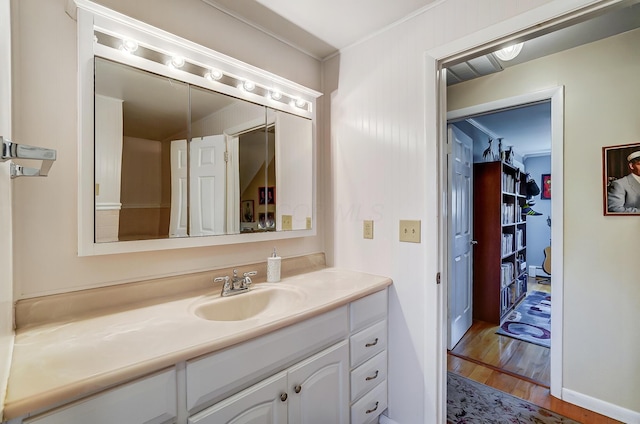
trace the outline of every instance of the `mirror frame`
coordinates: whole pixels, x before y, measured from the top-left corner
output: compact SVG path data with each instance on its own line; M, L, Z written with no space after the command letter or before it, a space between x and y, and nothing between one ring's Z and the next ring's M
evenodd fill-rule
M78 256L89 256L246 243L315 236L317 232L317 150L316 99L323 94L268 72L139 21L87 0L73 0L68 3L67 13L77 20L78 42ZM312 162L312 229L301 230L176 238L95 243L94 147L94 56L101 57L191 84L312 120ZM94 42L95 30L111 35L135 39L142 45L151 47L155 50L179 55L205 67L215 68L239 80L249 79L260 86L278 89L289 97L299 98L307 102L309 108L303 109L291 104L273 101L266 96L245 91L233 86L212 82L201 76L170 69L165 65L133 55L127 55L116 49Z

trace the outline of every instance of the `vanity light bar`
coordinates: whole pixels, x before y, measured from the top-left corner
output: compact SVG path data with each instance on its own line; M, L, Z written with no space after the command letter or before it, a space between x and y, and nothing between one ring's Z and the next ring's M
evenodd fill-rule
M186 58L161 51L150 46L142 45L135 40L115 34L110 34L95 29L94 34L95 42L104 46L116 49L128 54L134 55L158 63L163 64L174 70L185 72L204 78L211 83L235 87L243 92L258 95L283 104L287 104L305 111L311 112L311 102L294 95L283 93L277 89L263 86L248 79L235 76L218 69L198 64Z

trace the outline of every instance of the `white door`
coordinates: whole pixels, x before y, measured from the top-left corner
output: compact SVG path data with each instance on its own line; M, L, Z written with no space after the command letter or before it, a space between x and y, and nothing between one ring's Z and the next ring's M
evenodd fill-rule
M224 135L215 135L199 138L194 138L190 144L190 192L191 218L189 235L198 236L225 234L225 209L226 165L225 158L226 144Z
M287 377L286 372L284 371L259 383L189 418L187 424L266 424L287 424L287 418Z
M187 159L187 145L186 140L176 140L171 142L171 205L169 237L185 237L188 235L187 228Z
M348 342L344 341L290 368L288 374L289 409L288 413L289 423L304 424L349 424L349 355Z
M472 301L473 297L472 260L472 228L473 148L471 138L455 127L448 125L448 137L451 148L451 153L449 161L451 194L450 214L451 224L450 244L451 248L450 261L450 285L448 291L448 349L453 349L472 324Z

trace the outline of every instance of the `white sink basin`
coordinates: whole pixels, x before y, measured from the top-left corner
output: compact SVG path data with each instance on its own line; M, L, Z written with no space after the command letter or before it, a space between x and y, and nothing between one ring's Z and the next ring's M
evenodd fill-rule
M292 287L285 286L260 284L253 288L248 292L226 297L220 297L201 304L195 307L194 314L200 318L212 321L241 321L264 316L270 316L289 313L293 307L298 306L306 297L304 293Z

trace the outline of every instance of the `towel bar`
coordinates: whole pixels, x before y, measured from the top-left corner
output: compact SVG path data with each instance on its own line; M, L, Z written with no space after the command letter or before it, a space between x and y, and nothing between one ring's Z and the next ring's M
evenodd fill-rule
M22 176L39 176L46 177L53 163L56 159L56 150L32 146L17 144L1 136L0 137L2 144L2 156L1 158L2 162L13 159L24 159L43 160L40 169L28 167L11 163L11 178L16 178Z

